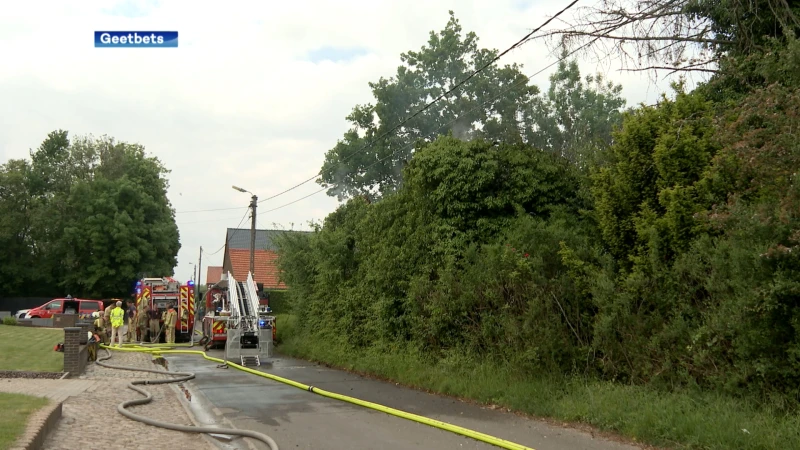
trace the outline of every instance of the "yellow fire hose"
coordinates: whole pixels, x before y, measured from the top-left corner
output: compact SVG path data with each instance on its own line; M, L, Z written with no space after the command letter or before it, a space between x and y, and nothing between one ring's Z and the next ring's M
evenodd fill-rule
M259 371L217 358L209 356L204 351L192 350L175 350L171 348L183 346L190 347L192 344L177 344L148 346L126 344L121 348L108 348L113 351L142 352L157 356L164 354L192 354L202 356L204 359L226 365L248 373L266 378L326 397L354 404L426 425L478 440L498 447L510 450L534 450L534 449L473 430L433 419L399 410L382 405L327 391L275 375Z

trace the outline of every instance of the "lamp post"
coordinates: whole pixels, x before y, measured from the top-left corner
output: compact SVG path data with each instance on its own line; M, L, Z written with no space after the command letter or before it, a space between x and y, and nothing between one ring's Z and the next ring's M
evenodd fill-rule
M256 195L240 187L234 185L232 188L240 192L247 193L251 194L251 202L249 206L251 209L251 232L250 255L250 272L255 279L254 268L254 261L256 226L256 219L257 197Z

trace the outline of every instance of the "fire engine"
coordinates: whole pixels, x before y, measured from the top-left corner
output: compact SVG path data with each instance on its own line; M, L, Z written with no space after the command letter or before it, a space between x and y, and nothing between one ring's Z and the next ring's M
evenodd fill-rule
M206 305L206 315L203 319L204 346L206 350L220 346L224 346L227 338L227 322L230 316L230 309L227 292L226 283L220 282L209 288L205 295Z
M247 281L236 281L230 273L225 273L217 284L210 287L206 294L206 315L203 319L203 337L201 341L207 350L212 347L221 346L225 347L225 359L246 365L251 364L260 365L264 358L271 358L276 332L274 316L268 315L272 311L265 307L262 311L256 283L249 271Z
M175 342L189 342L194 331L195 309L195 286L192 280L183 285L169 276L161 278L143 278L136 283L136 306L138 313L145 313L149 310L157 310L159 319L159 327L163 331L163 316L170 306L176 309L178 316L175 331ZM158 341L165 342L165 333L160 331Z

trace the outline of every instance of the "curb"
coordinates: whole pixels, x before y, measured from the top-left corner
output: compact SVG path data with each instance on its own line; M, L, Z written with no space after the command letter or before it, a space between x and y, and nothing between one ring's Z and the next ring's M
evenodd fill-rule
M46 406L32 414L29 419L24 433L17 441L10 450L38 450L42 448L49 433L55 429L62 416L62 402L51 402Z

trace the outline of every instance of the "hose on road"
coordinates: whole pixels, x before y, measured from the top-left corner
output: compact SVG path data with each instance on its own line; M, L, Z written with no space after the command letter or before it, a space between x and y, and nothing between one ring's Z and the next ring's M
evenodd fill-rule
M535 450L529 447L459 426L399 410L382 405L327 391L268 373L259 371L217 358L209 356L204 351L190 350L174 350L170 349L181 345L170 344L167 346L163 345L151 347L142 345L124 346L120 348L112 348L116 351L143 352L156 355L171 354L190 354L202 356L204 359L226 365L248 373L266 378L326 397L354 404L447 431L464 436L502 448L510 450Z
M157 385L187 381L195 378L195 374L190 372L178 372L114 365L102 362L111 359L112 355L107 346L101 346L108 353L105 357L97 359L96 364L107 368L169 375L174 377L169 379L147 380L136 380L129 383L127 387L144 396L143 398L126 401L117 406L118 412L127 418L153 426L177 431L210 434L239 436L252 438L264 442L272 450L279 450L277 443L269 436L261 433L245 430L222 428L187 426L157 420L133 413L125 408L132 406L149 404L153 398L151 393L136 386L141 385ZM121 348L114 348L115 351Z

